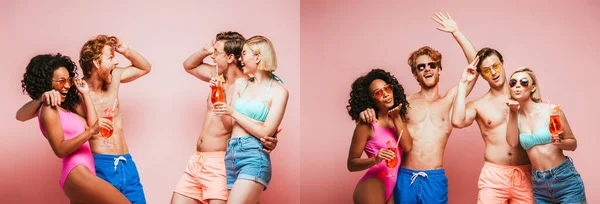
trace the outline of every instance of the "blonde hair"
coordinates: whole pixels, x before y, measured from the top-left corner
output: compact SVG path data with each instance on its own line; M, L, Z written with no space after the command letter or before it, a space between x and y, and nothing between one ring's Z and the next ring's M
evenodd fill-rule
M259 55L261 59L258 65L258 70L271 71L275 71L277 68L277 60L275 51L273 46L270 40L266 37L257 35L250 38L245 42L255 55Z
M531 93L530 97L533 101L537 103L541 103L542 102L542 98L539 85L536 77L533 71L529 68L525 67L521 67L516 70L511 74L511 79L516 73L520 73L522 72L528 74L531 78L532 80L531 85L535 87L535 91Z

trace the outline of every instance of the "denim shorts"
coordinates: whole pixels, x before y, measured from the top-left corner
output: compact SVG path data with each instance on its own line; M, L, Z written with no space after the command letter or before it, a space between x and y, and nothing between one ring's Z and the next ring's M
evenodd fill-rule
M546 203L586 203L586 199L584 185L579 173L578 173L573 164L571 158L567 157L567 159L560 165L552 169L544 171L540 171L532 168L532 180L535 203L545 204Z
M263 146L257 138L253 136L246 136L242 137L232 138L228 141L228 146L226 151L225 160L227 183L227 189L231 190L234 184L237 179L244 179L257 182L263 185L265 190L271 179L272 169L269 155L263 151Z

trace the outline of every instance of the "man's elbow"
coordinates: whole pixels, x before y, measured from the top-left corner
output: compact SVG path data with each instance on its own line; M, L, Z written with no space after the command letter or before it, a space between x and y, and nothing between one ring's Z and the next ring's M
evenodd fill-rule
M184 60L183 65L184 70L188 71L193 68L190 62L189 64L186 60L185 62Z
M467 125L464 121L456 120L452 120L451 122L453 127L456 128L462 129L463 128L467 126Z
M412 144L410 144L406 145L406 146L402 151L406 152L410 152L412 149Z
M510 147L514 148L518 146L518 142L508 141L506 142L508 143Z
M144 74L148 74L151 70L152 68L152 64L148 62L147 66L145 70Z

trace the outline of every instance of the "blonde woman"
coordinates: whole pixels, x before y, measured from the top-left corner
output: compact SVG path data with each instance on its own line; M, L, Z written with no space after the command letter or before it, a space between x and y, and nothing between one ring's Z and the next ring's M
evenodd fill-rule
M242 63L244 73L253 76L249 81L241 80L236 81L234 93L232 100L233 106L225 103L215 103L214 113L223 116L223 121L232 128L232 137L229 141L225 157L227 180L227 187L230 191L228 203L257 203L261 192L265 190L271 179L272 172L269 155L262 151L263 147L259 139L275 134L283 118L286 109L289 93L281 84L281 80L271 72L277 69L276 55L271 41L264 36L255 36L248 39L244 45L240 59Z
M563 111L558 109L559 121L550 120L551 110L555 110L556 106L551 104L542 103L539 85L533 71L528 68L519 68L512 74L509 81L511 96L514 101L506 102L510 109L509 119L507 127L507 142L513 147L520 145L526 150L532 166L532 180L535 203L586 203L586 199L583 182L571 159L563 154L563 150L574 151L577 147L577 142L565 115ZM555 134L551 133L550 128L557 130ZM562 131L559 129L562 124Z

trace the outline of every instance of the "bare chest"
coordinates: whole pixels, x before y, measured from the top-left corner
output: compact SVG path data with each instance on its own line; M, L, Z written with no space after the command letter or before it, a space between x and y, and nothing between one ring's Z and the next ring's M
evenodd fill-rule
M504 102L490 101L483 101L478 104L477 111L478 116L477 119L479 126L489 129L493 129L499 127L503 127L507 124L509 109Z
M112 110L114 111L113 116L115 118L120 116L120 103L118 99L118 94L114 92L108 91L104 92L100 92L90 91L90 97L93 103L98 115L101 117L106 117L105 112L108 110Z
M434 102L411 101L410 104L410 108L407 115L408 124L413 125L427 123L439 124L440 125L446 124L450 124L449 118L450 106L442 103L438 101Z

